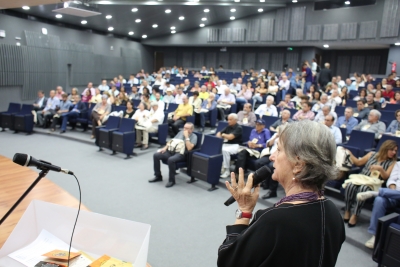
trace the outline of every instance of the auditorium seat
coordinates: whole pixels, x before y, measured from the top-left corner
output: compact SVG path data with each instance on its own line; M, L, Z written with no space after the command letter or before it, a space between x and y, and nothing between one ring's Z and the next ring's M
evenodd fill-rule
M33 110L33 105L29 104L23 104L20 112L17 113L11 116L15 117L13 118L14 124L14 129L16 132L21 131L31 134L33 131L33 126L34 126L32 110Z
M159 125L157 133L149 133L149 142L156 143L157 143L162 147L166 145L166 141L168 134L168 124L164 122L164 123ZM154 137L157 137L157 139L154 139ZM165 118L164 120L166 120Z
M113 156L114 154L115 156L116 152L120 152L126 154L126 159L130 158L134 153L133 152L136 139L135 127L136 121L132 119L128 118L122 118L120 122L119 128L117 131L113 131L112 134L112 143L111 148L113 152Z
M376 233L373 254L372 256L373 260L379 264L379 266L400 266L400 258L399 254L400 242L400 217L398 213L392 213L383 217L379 218ZM398 212L400 212L398 208Z
M122 105L118 106L114 105L112 107L112 112L117 111L117 112L122 111L124 112L125 111L127 107Z
M17 113L21 110L21 105L18 103L10 103L7 111L1 112L0 115L0 126L3 130L3 131L7 128L12 129L14 126L12 114L13 115Z
M364 155L364 151L367 149L373 148L375 143L375 134L371 132L366 132L357 130L353 130L350 135L350 139L347 143L339 144L342 146L347 149L348 149L352 152L355 157L360 157Z
M262 118L263 122L264 121L266 129L268 129L269 131L270 126L274 123L280 118L272 116L267 116L263 115Z
M372 151L379 151L380 148L383 143L388 140L392 140L396 142L399 150L400 148L400 137L392 136L394 135L383 134L378 143L376 147L376 148L365 149L364 154L366 154Z
M91 115L94 107L95 107L95 104L91 104L88 108L88 109L84 111L79 114L79 117L75 118L72 118L68 121L72 124L76 123L80 123L84 131L86 131L88 127L89 124L92 125Z
M102 126L97 126L96 129L96 144L99 148L99 152L100 151L104 150L101 148L104 148L111 149L112 141L112 133L118 130L121 119L122 118L118 117L111 116L106 123L106 125Z
M337 113L338 118L342 116L344 116L345 108L347 107L340 106L336 106L334 112L335 110L336 115Z
M347 100L346 103L346 107L350 107L355 108L357 107L357 101L353 100Z
M400 105L398 104L387 104L384 110L387 111L393 111L393 112L400 109Z

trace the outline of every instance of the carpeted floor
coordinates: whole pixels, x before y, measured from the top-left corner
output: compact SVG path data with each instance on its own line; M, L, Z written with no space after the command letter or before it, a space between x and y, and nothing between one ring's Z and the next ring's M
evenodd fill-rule
M68 132L63 137L56 133L51 135L38 133L27 136L21 133L17 135L7 131L0 133L0 154L10 158L16 153L27 153L38 159L49 161L54 164L74 171L81 183L83 203L92 211L108 215L150 224L151 228L148 262L154 267L181 267L188 266L193 267L216 266L217 254L217 249L225 237L225 226L235 221L234 214L236 206L225 207L223 203L229 196L229 192L222 188L213 192L207 192L209 185L204 182L200 181L191 185L187 184L188 176L181 172L177 177L177 184L170 189L165 188L166 180L161 183L150 184L147 180L153 177L153 161L152 156L158 146L153 144L150 149L143 151L135 151L138 155L128 160L124 160L124 155L111 156L109 151L97 152L97 148L90 142L90 133ZM348 239L343 246L336 266L368 267L376 266L371 257L371 251L364 248L362 244L370 237L366 232L368 221L365 219L360 221L361 226L350 229L346 227ZM75 196L78 194L75 179L63 174L51 172L47 177ZM278 199L267 202L260 199L256 209L266 208ZM167 168L164 164L162 169L165 178L167 176ZM338 206L343 205L340 201L335 200Z

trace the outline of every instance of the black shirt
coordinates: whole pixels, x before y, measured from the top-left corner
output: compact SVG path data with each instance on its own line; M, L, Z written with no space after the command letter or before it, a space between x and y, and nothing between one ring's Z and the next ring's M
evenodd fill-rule
M225 133L226 134L232 134L236 137L234 139L230 140L227 141L228 144L241 144L242 142L242 127L238 124L237 123L233 126L229 126L229 125L220 132L221 134Z
M126 109L123 114L123 118L132 118L132 117L135 112L135 110L133 110L130 112L129 113Z
M380 103L379 103L375 101L374 101L370 104L371 103L367 103L368 107L370 110L373 109L379 110L380 108Z
M343 220L336 206L328 198L301 204L283 204L279 206L257 211L250 225L239 225L227 226L227 235L218 252L218 267L269 267L273 266L320 267L330 267L335 265L341 246L345 239L345 232Z

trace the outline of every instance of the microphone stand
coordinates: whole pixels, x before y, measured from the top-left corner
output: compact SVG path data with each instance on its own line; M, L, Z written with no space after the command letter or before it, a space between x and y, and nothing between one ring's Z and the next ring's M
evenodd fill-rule
M7 218L22 201L30 192L36 185L40 180L46 176L49 171L48 169L43 169L39 174L39 175L36 179L31 185L23 194L17 201L4 216L0 221L0 226Z

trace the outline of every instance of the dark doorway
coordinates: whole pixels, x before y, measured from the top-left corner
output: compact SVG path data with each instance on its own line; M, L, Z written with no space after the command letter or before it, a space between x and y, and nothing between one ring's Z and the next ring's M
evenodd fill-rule
M315 58L318 65L321 66L322 58L320 54L315 54Z
M155 63L154 67L155 69L153 70L157 71L162 67L164 67L164 52L155 52L154 59L155 57L154 65Z

